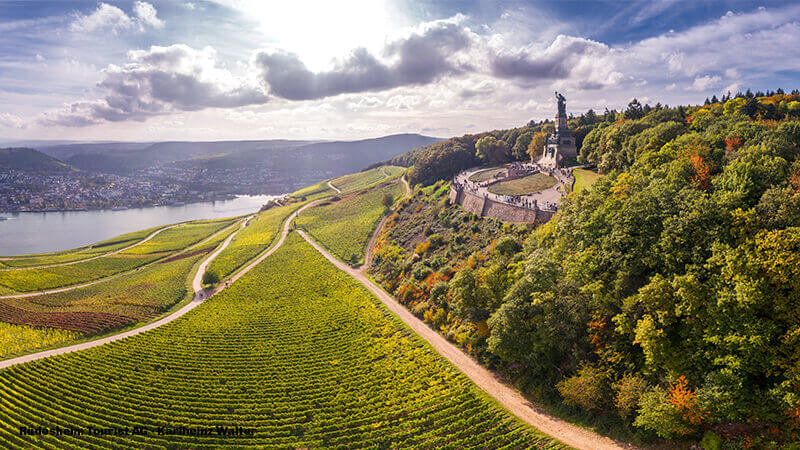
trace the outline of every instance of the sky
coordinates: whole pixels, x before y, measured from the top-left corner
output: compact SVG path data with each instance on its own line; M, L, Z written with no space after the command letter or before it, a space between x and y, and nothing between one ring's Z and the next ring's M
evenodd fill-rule
M42 139L92 141L226 140L231 139L359 139L398 133L416 133L444 137L518 126L555 115L554 90L566 95L568 113L579 115L587 110L622 109L634 97L651 104L698 104L710 96L736 90L800 89L800 9L798 2L690 0L636 1L351 0L323 1L290 0L94 1L0 1L0 140Z

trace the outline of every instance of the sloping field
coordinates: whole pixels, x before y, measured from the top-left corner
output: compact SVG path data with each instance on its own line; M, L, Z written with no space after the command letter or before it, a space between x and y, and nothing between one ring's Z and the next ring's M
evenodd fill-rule
M396 182L390 184L380 185L358 193L346 195L342 194L341 199L329 201L310 208L302 212L295 221L298 227L305 230L340 259L351 264L358 264L363 262L366 246L374 229L380 221L385 211L385 207L382 203L384 195L389 194L396 200L403 195L403 184Z
M481 394L474 385L389 314L368 292L293 234L276 253L224 291L177 320L153 331L89 350L31 362L0 371L0 441L11 447L75 447L100 446L193 448L225 445L234 446L355 448L396 446L402 448L460 448L478 445L483 448L524 448L559 445L527 428ZM104 429L143 427L145 434L20 435L20 427L71 427ZM241 435L221 436L215 426L240 426L246 430ZM166 427L167 434L159 434L157 427Z
M233 223L232 219L210 222L203 221L184 224L161 232L152 239L123 252L100 258L68 265L39 268L34 268L6 271L0 271L0 285L12 291L21 292L28 292L68 286L99 279L140 267L166 256L171 252L184 249L212 235Z
M366 188L388 178L396 177L403 173L404 168L395 166L383 166L358 173L345 175L341 177L331 180L331 184L342 191L342 193L347 193L352 192Z
M133 245L142 240L162 227L154 227L125 234L94 244L75 249L52 253L7 257L2 260L3 267L20 268L50 264L55 264L76 261L108 253Z
M240 231L231 243L212 261L207 270L215 273L224 278L228 276L249 261L268 248L280 231L283 220L304 204L302 203L294 203L289 205L270 209L257 214L244 229Z

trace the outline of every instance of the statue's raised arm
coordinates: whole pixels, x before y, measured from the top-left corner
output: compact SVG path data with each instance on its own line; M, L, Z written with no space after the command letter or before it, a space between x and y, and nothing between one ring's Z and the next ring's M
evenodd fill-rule
M566 100L564 96L556 91L555 95L557 102L558 108L558 112L559 116L567 114L566 113Z

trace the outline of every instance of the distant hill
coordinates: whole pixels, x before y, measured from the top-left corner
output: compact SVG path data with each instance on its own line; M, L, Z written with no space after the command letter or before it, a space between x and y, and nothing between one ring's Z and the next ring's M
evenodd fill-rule
M198 166L214 169L231 169L257 166L284 171L316 171L323 170L341 174L358 171L370 164L389 159L413 148L430 144L440 139L416 134L399 134L379 138L351 141L322 142L318 141L285 140L195 142L123 143L101 143L57 145L40 147L41 151L83 170L128 174L135 171L167 164L178 164L182 166Z
M0 151L0 169L13 170L20 170L36 172L68 172L76 169L67 164L41 152L30 148L2 148Z

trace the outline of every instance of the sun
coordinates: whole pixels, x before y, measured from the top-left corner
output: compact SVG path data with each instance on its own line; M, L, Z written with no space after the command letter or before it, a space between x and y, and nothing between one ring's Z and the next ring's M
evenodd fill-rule
M261 29L269 39L269 44L298 54L311 70L322 70L329 66L334 58L342 57L355 48L362 47L375 51L379 50L392 32L402 27L403 21L392 9L386 0L295 1L272 1L242 0L242 10L246 10L260 23Z

